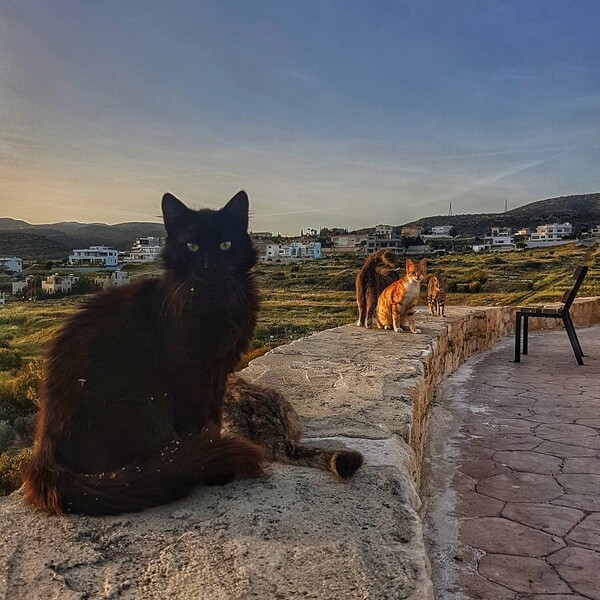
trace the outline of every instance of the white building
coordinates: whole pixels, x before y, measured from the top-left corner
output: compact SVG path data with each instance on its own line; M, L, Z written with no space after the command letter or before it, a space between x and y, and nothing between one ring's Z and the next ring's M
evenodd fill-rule
M431 233L420 236L425 240L437 240L450 239L452 238L451 233L453 225L440 225L436 226L431 226Z
M514 238L510 228L494 227L491 230L491 235L484 237L484 246L488 246L490 250L509 251L515 249Z
M600 225L598 225L596 226L591 228L590 231L590 235L594 237L600 236Z
M164 238L154 237L143 237L141 238L137 238L131 249L129 255L124 258L124 262L152 262L158 259L164 245Z
M116 249L104 246L92 246L87 249L74 249L68 260L69 264L73 265L84 266L115 267L118 265L118 253Z
M564 237L572 234L572 225L567 222L561 224L557 223L542 225L537 227L535 232L532 232L530 237L531 241L553 242L562 240Z
M6 295L4 292L0 292L0 306L2 306L6 304Z
M364 245L367 242L368 236L367 234L347 234L340 234L331 236L331 240L335 248L345 248L352 249L358 246Z
M19 293L28 288L28 283L25 281L20 281L16 282L12 282L11 284L12 288L12 294L15 295Z
M563 240L563 238L572 234L573 228L571 224L567 222L561 224L557 223L542 225L537 227L535 232L532 232L530 238L526 244L528 248L542 247L562 244L567 243L572 240Z
M382 238L391 238L394 231L394 227L389 225L377 225L375 228L375 236Z
M321 259L321 242L315 242L303 243L301 242L295 242L288 244L266 244L265 258L270 259Z
M453 226L451 225L441 225L439 226L433 226L431 229L431 233L432 235L441 236L449 236Z
M73 275L63 276L56 273L44 279L43 278L41 283L42 287L42 292L46 294L54 294L57 292L71 292L74 284L79 281L79 277Z
M22 272L22 259L17 257L0 257L0 271Z
M108 274L100 275L94 278L94 283L99 286L103 288L118 287L126 285L130 283L130 278L129 274L125 271L118 270Z

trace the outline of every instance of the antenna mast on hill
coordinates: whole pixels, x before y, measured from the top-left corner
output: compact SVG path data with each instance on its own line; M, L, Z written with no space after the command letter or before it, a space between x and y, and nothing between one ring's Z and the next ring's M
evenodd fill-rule
M507 212L507 199L505 199L504 208L504 212Z
M452 207L452 203L450 199L449 204L449 211L448 216L451 217L453 216Z

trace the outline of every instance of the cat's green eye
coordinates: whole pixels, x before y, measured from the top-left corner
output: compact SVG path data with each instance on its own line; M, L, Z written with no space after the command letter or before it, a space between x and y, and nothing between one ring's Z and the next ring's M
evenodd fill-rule
M196 252L199 250L199 246L197 244L191 243L187 243L187 249L192 252Z
M226 251L230 249L232 244L231 241L223 241L225 242L221 242L219 246L222 251Z

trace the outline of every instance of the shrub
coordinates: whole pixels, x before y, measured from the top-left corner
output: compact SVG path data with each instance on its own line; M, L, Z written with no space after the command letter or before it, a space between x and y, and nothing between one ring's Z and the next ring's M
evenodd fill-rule
M6 452L0 455L0 496L10 494L21 486L22 480L22 473L29 463L32 455L32 448L25 448L17 451Z
M21 354L18 350L7 348L0 348L0 371L6 371L18 369L22 366L22 358Z
M38 389L40 381L42 377L43 360L39 358L28 363L18 371L17 375L13 379L0 382L0 420L6 420L13 425L18 417L24 417L37 413L38 403Z
M5 452L11 448L14 443L16 439L16 433L12 426L7 421L3 420L0 423L0 453Z
M356 276L353 274L345 273L339 275L332 279L330 286L332 289L340 291L355 291L355 282Z
M8 333L1 336L0 337L0 348L9 348L10 344L10 341L14 339L14 334Z
M16 417L13 424L14 429L23 442L29 445L33 443L34 437L37 414L33 413L27 415Z
M497 254L495 254L488 259L487 262L488 265L495 265L506 264L506 262L502 257Z

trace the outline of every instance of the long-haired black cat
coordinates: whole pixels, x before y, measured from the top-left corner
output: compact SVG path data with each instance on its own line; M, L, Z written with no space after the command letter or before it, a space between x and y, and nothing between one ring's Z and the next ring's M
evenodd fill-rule
M237 477L255 477L263 475L264 450L247 439L220 434L226 379L235 369L252 336L256 322L259 297L250 271L258 259L248 234L248 197L242 190L220 210L190 210L171 194L163 196L162 209L168 237L164 251L165 274L159 279L145 279L95 295L79 312L72 316L51 343L47 357L33 460L24 476L26 500L49 513L113 514L140 510L169 501L188 493L195 484L225 482Z

